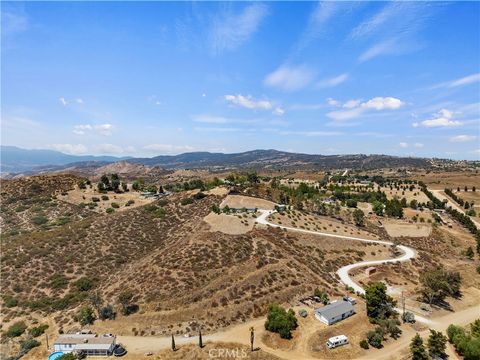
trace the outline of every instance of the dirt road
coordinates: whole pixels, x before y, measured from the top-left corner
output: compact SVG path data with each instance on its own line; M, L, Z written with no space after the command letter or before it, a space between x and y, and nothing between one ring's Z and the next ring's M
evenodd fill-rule
M265 318L259 318L207 335L203 335L204 342L233 342L249 346L249 329L253 326L256 330L256 346L260 346L262 350L283 359L316 359L309 351L307 344L310 337L318 328L314 322L302 328L299 336L300 340L296 346L290 350L272 349L261 341L264 326ZM449 314L433 319L426 319L416 315L417 321L427 324L430 328L444 332L450 324L466 325L480 316L480 304L454 313ZM131 354L141 354L149 352L157 352L164 349L168 349L171 345L171 337L150 337L118 336L118 341L125 345ZM380 350L373 349L368 351L368 354L358 359L383 360L389 360L402 358L401 353L407 353L409 344L415 332L411 327L405 327L402 337L397 341L388 343ZM357 291L364 293L363 289L350 278L349 271L357 267L400 261L407 261L415 256L414 250L405 246L399 246L404 253L400 258L361 262L345 266L338 270L339 275L343 282L351 286ZM377 243L391 245L390 242L338 235L287 227L270 223L266 218L274 212L270 210L260 210L261 214L255 221L260 224L283 228L290 230L350 240ZM188 338L177 336L175 340L177 345L197 343L199 338L195 336ZM448 352L452 359L456 359L453 350L449 347ZM426 338L430 333L426 330L419 333Z
M432 194L440 200L442 201L446 200L447 201L447 205L450 206L458 211L463 214L465 213L465 209L459 206L456 202L451 199L440 190L428 189ZM480 229L480 222L479 222L472 217L470 217L470 218L475 225Z

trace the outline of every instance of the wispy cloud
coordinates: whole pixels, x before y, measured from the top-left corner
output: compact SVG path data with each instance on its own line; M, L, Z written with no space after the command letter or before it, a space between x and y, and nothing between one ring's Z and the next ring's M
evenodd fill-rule
M348 80L350 74L344 73L337 76L330 78L324 79L319 81L316 85L319 88L328 88L337 86Z
M2 37L26 31L28 29L29 23L28 18L23 8L16 6L12 6L11 3L6 3L2 3L1 20L1 29Z
M267 86L277 88L286 91L294 91L299 90L305 87L310 84L313 80L315 76L315 72L306 66L302 65L298 66L294 66L282 65L274 71L266 76L263 83Z
M84 135L88 132L95 131L104 136L110 136L112 131L114 127L112 124L104 123L106 124L95 124L97 125L85 124L75 125L74 128L73 132L78 135Z
M318 2L308 18L307 24L303 32L295 46L294 50L294 54L299 52L305 48L313 41L325 33L326 29L326 24L337 14L340 9L341 4L334 2Z
M459 135L451 137L449 139L450 142L470 142L475 140L479 137L472 135Z
M191 146L187 145L183 145L163 144L150 144L143 147L143 149L150 151L148 152L172 153L176 153L187 152L195 150L195 148Z
M480 82L480 73L473 73L475 74L468 75L461 78L460 78L445 82L434 85L428 88L430 90L441 88L455 88L464 86Z
M226 50L233 50L237 48L249 39L253 33L257 30L262 21L268 13L268 9L266 5L257 3L253 3L246 6L240 13L236 14L231 13L231 11L223 11L214 18L210 32L210 38L212 50L215 55L223 52Z
M51 144L46 147L48 148L69 154L76 155L86 154L88 150L86 146L82 144L71 144L66 143L62 144Z
M421 43L418 39L418 34L432 15L434 10L432 4L421 2L411 2L396 1L388 3L372 16L361 23L352 30L348 39L355 41L362 41L366 39L373 39L374 43L367 48L358 58L361 63L382 55L394 55L407 53L421 48Z
M212 124L247 124L256 123L262 121L259 119L250 119L234 118L204 114L200 114L196 115L192 115L191 117L194 122Z

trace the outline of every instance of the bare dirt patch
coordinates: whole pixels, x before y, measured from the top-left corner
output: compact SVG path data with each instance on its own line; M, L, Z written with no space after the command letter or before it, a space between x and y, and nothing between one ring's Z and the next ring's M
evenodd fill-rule
M275 205L276 204L270 201L258 198L251 197L239 195L228 195L221 203L220 207L228 206L231 208L249 208L270 209L274 209Z
M213 213L208 214L204 219L210 226L210 230L213 232L218 231L227 234L235 235L236 234L243 234L248 232L252 230L255 222L256 214L237 214L233 215L229 214L217 214Z
M423 224L413 224L392 220L386 220L383 224L388 234L392 237L425 237L429 236L432 230L431 225Z

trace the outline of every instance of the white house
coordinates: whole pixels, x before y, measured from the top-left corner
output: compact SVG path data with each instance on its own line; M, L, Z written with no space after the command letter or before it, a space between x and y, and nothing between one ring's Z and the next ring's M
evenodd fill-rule
M339 300L340 301L335 301L324 307L319 309L315 310L315 317L319 320L328 325L330 325L342 320L354 314L355 312L353 306L349 301Z
M95 356L106 356L111 355L115 347L116 336L103 336L99 337L95 334L84 334L78 333L76 334L66 334L60 335L54 343L54 351L60 351L65 353L74 352L82 352L86 355Z

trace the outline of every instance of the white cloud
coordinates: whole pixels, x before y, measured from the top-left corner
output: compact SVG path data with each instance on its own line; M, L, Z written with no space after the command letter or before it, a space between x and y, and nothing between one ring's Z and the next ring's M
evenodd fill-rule
M103 124L93 125L87 124L75 125L74 128L73 132L78 135L85 135L85 133L91 131L95 130L96 131L102 135L107 136L111 135L111 130L113 129L113 125L111 124L105 123L107 124Z
M413 144L411 144L404 142L400 142L399 145L402 148L407 148L411 147L418 148L423 148L425 144L417 142Z
M59 151L65 153L75 155L81 154L85 154L87 152L87 148L85 145L81 144L52 144L47 146L48 148Z
M60 97L59 99L60 103L64 106L66 106L68 103L64 97Z
M268 110L272 108L273 106L271 102L266 100L256 100L254 99L250 96L244 96L239 94L237 95L225 95L224 98L229 102L236 105L244 107L250 109L259 109Z
M421 125L425 127L451 127L460 126L464 124L460 121L452 120L453 114L452 112L446 109L442 109L437 113L436 117L431 119L425 120L419 123L418 122L412 123L413 127L417 127Z
M313 80L315 76L314 72L305 66L290 66L285 65L281 66L273 72L267 75L264 81L264 84L270 87L274 87L286 91L295 91L301 89L310 84Z
M274 115L281 116L285 113L285 110L283 108L279 107L277 107L273 112Z
M83 99L79 98L75 99L76 103L81 104L85 103L84 102Z
M391 97L376 97L366 102L361 104L362 107L369 109L382 110L387 109L394 110L399 108L404 104L400 99Z
M254 3L246 6L241 13L237 14L226 13L224 12L220 14L212 21L212 27L210 31L210 37L212 49L215 55L226 50L231 50L235 49L248 40L252 34L256 31L268 12L268 8L264 4Z
M192 151L194 150L194 147L186 145L182 145L162 144L150 144L143 147L146 151L147 150L155 152L170 153L178 153Z
M123 154L125 150L121 147L113 144L100 144L100 145L94 147L95 153L110 155L108 154L115 154L113 155L119 154Z
M332 119L337 121L341 121L353 119L359 117L365 110L361 108L357 107L352 109L347 110L343 110L333 111L326 114L326 116Z
M339 101L332 98L328 98L327 101L328 105L333 106L339 106L340 104L340 102Z
M202 97L206 98L205 97L208 95L206 93L202 93Z
M477 139L477 136L469 135L458 135L456 136L450 137L449 140L451 142L468 142L473 141Z
M349 77L349 76L346 72L335 77L322 80L317 83L317 87L321 88L325 88L334 87L346 81Z
M348 110L338 110L327 113L326 116L337 121L341 121L356 118L363 114L365 111L372 110L380 111L383 110L396 110L403 106L404 104L400 99L391 97L376 97L362 103L359 99L353 99L346 102L341 106Z
M349 109L354 108L359 106L361 102L361 100L357 99L351 99L353 100L349 100L342 105L343 108L345 108Z

